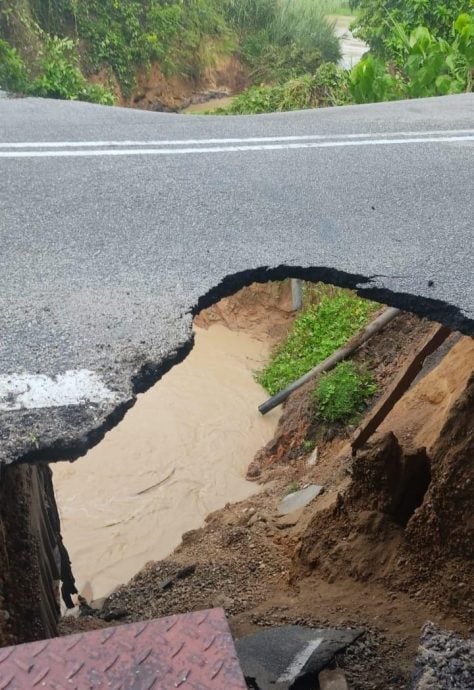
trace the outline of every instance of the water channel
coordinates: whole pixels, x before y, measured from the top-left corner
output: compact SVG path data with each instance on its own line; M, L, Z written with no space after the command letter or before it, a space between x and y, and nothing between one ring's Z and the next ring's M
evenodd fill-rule
M268 357L270 346L243 333L230 331L220 324L205 330L197 327L195 348L185 361L174 368L146 394L142 395L121 424L107 435L103 442L75 463L60 463L53 466L54 482L61 519L64 540L69 551L79 591L89 600L103 597L136 574L146 562L167 557L178 544L184 532L201 526L206 515L230 502L236 502L258 492L259 486L244 479L246 470L255 453L272 438L279 416L277 411L265 417L258 415L257 406L265 397L265 391L254 381L253 373Z

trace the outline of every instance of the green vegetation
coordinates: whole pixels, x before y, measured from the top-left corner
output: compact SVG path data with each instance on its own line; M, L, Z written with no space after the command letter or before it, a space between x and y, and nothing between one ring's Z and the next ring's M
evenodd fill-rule
M334 370L323 375L319 381L313 393L313 399L317 418L329 424L338 423L348 423L356 421L358 417L365 409L368 398L374 395L377 390L377 386L372 375L358 367L352 362L346 361L339 364Z
M99 85L95 85L88 82L79 68L76 46L72 40L47 36L44 40L41 50L38 54L37 69L37 76L33 78L29 72L20 54L5 41L0 38L0 86L11 91L21 92L31 95L73 100L81 100L110 105L114 103L115 98L111 91Z
M330 63L325 63L318 67L313 75L309 74L272 86L254 86L236 97L228 108L215 111L221 114L251 114L340 105L350 102L350 86L349 77L347 72Z
M48 36L44 42L39 61L39 75L25 87L25 91L33 95L63 99L88 101L107 105L114 104L114 95L107 89L99 85L94 85L87 82L79 67L75 43L71 40Z
M396 66L385 62L381 59L369 54L353 69L351 77L351 92L357 103L433 96L472 91L474 68L474 15L461 14L454 23L452 40L448 41L433 34L425 27L416 27L408 37L401 24L394 24L394 32L398 38L399 52Z
M18 52L5 41L0 38L0 86L8 90L15 92L19 92L24 91L27 81L27 77L25 65Z
M320 4L311 0L228 0L225 5L227 19L239 36L239 51L241 58L248 68L250 79L255 83L280 83L306 73L313 73L324 62L337 62L340 57L340 47L332 25L326 18Z
M362 13L355 23L360 35L370 42L371 52L350 72L326 63L316 68L297 60L290 79L285 78L285 70L273 59L273 76L281 76L277 83L254 86L237 97L229 107L216 112L224 114L251 114L355 103L367 103L395 99L425 97L472 91L474 80L474 13L455 14L466 5L473 6L472 0L458 0L447 7L441 3L434 11L431 3L424 1L403 3L393 0L387 4L389 11L382 20L382 0L357 0L353 3ZM259 68L268 76L271 72L262 61ZM430 22L429 26L416 26L421 19ZM306 74L296 75L297 70L305 68ZM291 59L286 60L287 69L291 71Z
M103 103L112 101L112 89L86 88L87 75L100 74L101 82L129 97L135 88L137 75L156 63L166 77L177 75L196 78L221 55L238 54L248 70L250 80L256 84L263 82L276 84L303 74L314 74L323 61L338 61L340 54L339 43L321 8L329 3L306 0L55 0L1 0L0 5L0 33L1 47L0 87L62 98L85 98ZM333 0L330 5L341 5Z
M323 294L319 302L310 304L298 315L286 340L276 349L269 364L256 375L257 381L272 395L276 393L318 364L340 347L363 326L378 307L378 305L358 297L352 292L335 288L332 295Z
M415 29L420 26L426 27L434 37L450 41L452 37L452 27L459 14L472 12L473 6L473 0L351 0L351 5L357 12L357 18L354 24L354 32L361 38L368 43L373 54L390 62L397 62L403 50L398 32L394 28L397 24L401 26L405 34L409 35Z

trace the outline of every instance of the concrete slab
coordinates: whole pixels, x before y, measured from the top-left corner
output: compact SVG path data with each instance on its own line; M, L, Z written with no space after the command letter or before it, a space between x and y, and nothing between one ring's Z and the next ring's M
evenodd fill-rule
M279 511L280 515L288 515L308 505L313 500L323 492L324 487L319 485L309 485L309 486L301 490L286 495L281 501L279 507Z

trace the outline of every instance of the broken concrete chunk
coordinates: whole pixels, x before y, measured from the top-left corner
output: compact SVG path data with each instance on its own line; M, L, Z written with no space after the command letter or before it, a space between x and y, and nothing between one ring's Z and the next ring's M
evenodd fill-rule
M332 670L326 669L319 673L318 679L319 681L320 690L349 690L347 682L344 673L339 669Z
M322 493L324 487L317 485L309 485L309 486L299 491L289 494L282 499L279 506L279 511L280 515L286 515L306 506L315 498Z
M271 629L243 638L235 643L242 670L248 682L252 682L261 690L288 690L299 677L316 678L318 673L328 665L337 653L343 650L357 639L361 633L355 630L317 629L301 626L290 625Z

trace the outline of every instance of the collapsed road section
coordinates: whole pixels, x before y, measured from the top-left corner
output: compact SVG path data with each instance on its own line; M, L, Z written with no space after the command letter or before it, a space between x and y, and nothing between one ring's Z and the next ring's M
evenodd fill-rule
M0 102L0 168L2 181L0 355L1 463L72 458L82 455L121 419L134 400L192 348L191 315L252 281L298 277L356 288L365 296L427 316L465 334L473 331L472 238L473 94L450 97L238 118L186 117L51 100L3 98ZM38 406L26 392L42 382L51 390L50 404Z
M362 295L428 318L469 336L474 335L472 196L473 95L444 98L249 118L183 118L73 103L4 98L0 101L2 200L0 275L0 448L3 533L1 587L2 644L25 641L16 623L31 620L30 640L56 634L59 580L66 584L65 597L75 590L67 554L63 546L48 471L39 463L79 458L121 420L138 396L187 355L193 346L192 316L248 283L290 277L324 281L355 289ZM386 456L402 469L398 486L407 487L407 454L391 436L381 448L363 456L359 486L369 476L382 488L370 505L388 506L401 529L407 527L417 500L405 512L400 496L386 495ZM348 509L362 514L357 482L346 506L338 493L326 516L339 517L334 529L346 539ZM298 568L318 568L321 546L309 525L297 548ZM420 454L420 493L423 499L430 481L426 458ZM464 420L471 404L469 388L462 399ZM35 581L23 594L21 573ZM21 548L7 541L16 530ZM434 446L441 470L442 447ZM447 419L443 443L454 423ZM379 461L372 476L371 454ZM363 567L360 576L370 578L370 568ZM374 528L369 519L361 531Z

